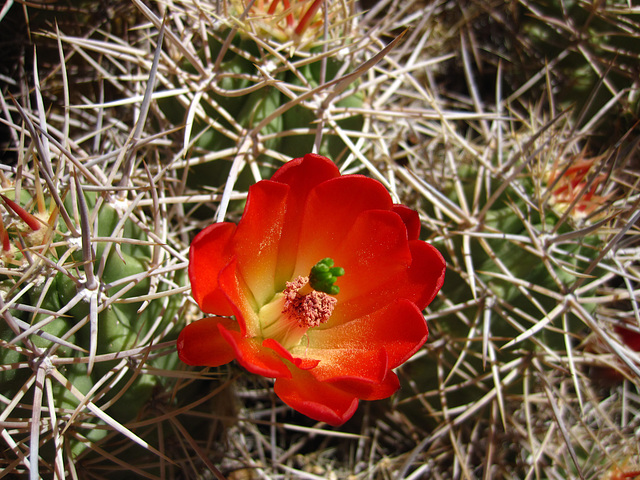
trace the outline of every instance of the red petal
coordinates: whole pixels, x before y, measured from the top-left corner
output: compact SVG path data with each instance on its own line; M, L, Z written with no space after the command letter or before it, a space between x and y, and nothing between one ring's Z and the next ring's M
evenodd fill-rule
M325 257L328 253L335 261L337 265L345 269L345 275L337 280L336 285L340 287L340 292L337 297L339 302L334 319L341 318L340 309L341 303L346 302L353 298L357 298L360 303L376 299L369 296L369 292L373 291L408 269L412 261L411 252L408 245L405 226L400 217L392 211L378 210L363 211L354 221L344 241L333 247L329 245L324 247Z
M262 342L262 346L274 350L278 355L294 364L297 367L303 370L308 370L318 365L319 361L314 359L306 358L299 358L293 357L291 353L286 349L277 341L271 338L267 338Z
M321 361L312 373L321 381L342 378L358 378L375 383L381 382L385 375L372 376L370 372L380 369L387 371L400 365L413 355L425 342L428 336L428 328L421 312L411 301L400 299L382 309L351 321L327 328L310 329L307 333L309 340L308 355ZM372 352L378 353L377 358Z
M4 224L2 220L2 218L0 218L0 239L2 244L2 248L4 252L9 252L11 248L10 239L9 235L7 231L4 226Z
M397 205L393 205L393 211L399 215L402 219L407 229L408 240L415 240L419 239L419 237L421 226L419 215L416 211L409 208L404 205L395 204Z
M328 179L341 176L339 170L335 164L329 159L321 155L310 153L302 157L291 160L278 169L271 178L271 180L289 185L294 189L300 190L299 194L304 195L304 191L308 191L316 185Z
M406 296L400 295L402 298L406 298L414 302L417 306L419 310L423 310L429 305L443 285L446 271L446 263L440 252L434 246L422 241L416 240L409 243L412 254L412 263L410 268L406 272L401 281L397 286L405 293L409 291L412 293Z
M640 351L640 334L635 331L626 328L622 326L617 325L613 328L621 338L623 342L635 351Z
M201 231L194 239L191 244L189 258L189 275L191 283L193 297L204 312L227 316L233 313L224 294L218 289L218 274L230 261L232 253L230 241L236 229L236 225L231 223L216 223Z
M368 382L358 378L343 378L329 381L329 383L343 390L352 394L363 400L378 400L390 397L399 389L400 385L397 375L392 371L388 371L386 377L379 383Z
M276 289L274 285L278 259L278 253L286 208L286 202L289 186L271 181L261 181L249 188L248 200L241 220L238 225L233 241L239 269L258 305L264 305L272 298Z
M340 426L352 417L358 407L358 399L353 395L345 392L327 383L319 382L308 372L295 368L292 372L292 378L288 379L282 378L277 379L274 386L274 391L287 405L305 415L316 420L328 423L333 426Z
M284 286L285 281L289 281L294 277L293 270L298 249L301 224L308 196L313 188L329 179L340 177L340 172L333 162L326 158L315 154L308 154L303 157L292 160L284 165L272 176L271 180L288 185L290 189L287 199L286 215L281 238L276 285Z
M235 357L244 368L253 373L267 377L276 378L291 378L291 373L284 362L272 349L263 347L259 338L246 338L239 332L227 329L224 325L219 325L220 332L227 342L231 345L235 352Z
M216 317L202 319L188 325L181 331L177 341L177 347L179 358L188 365L213 367L222 365L231 362L235 357L235 353L229 344L222 336L218 327L219 323L228 329L232 329L237 326L236 322L232 319Z
M299 242L305 248L299 250L294 276L307 275L313 265L327 256L333 256L335 249L345 238L362 212L369 210L390 210L392 206L392 201L387 191L381 183L366 177L353 175L328 180L319 185L310 192L303 218Z
M385 282L372 290L366 291L362 290L359 296L349 298L345 295L342 299L338 293L338 303L330 321L341 322L360 317L374 311L382 308L389 303L389 299L397 299L404 298L416 304L419 310L423 310L433 299L443 284L446 269L446 265L442 256L435 248L423 241L416 240L408 242L412 258L411 265L396 275L385 278ZM341 285L339 278L337 285Z

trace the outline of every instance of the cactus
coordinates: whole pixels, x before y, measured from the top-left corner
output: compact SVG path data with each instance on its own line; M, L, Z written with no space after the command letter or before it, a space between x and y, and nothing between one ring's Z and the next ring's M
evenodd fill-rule
M599 120L600 130L598 135L622 135L636 122L640 113L637 92L639 86L638 79L637 57L640 52L640 28L634 14L626 8L627 4L621 1L612 1L588 3L575 1L566 2L552 1L519 2L516 9L518 28L524 31L522 47L528 51L532 60L528 65L523 64L523 70L528 77L534 74L533 69L542 70L547 65L552 65L549 72L557 86L557 96L563 109L575 106L574 111L577 118Z
M194 152L220 152L244 145L248 158L260 161L259 175L267 176L275 170L268 167L269 158L294 157L315 147L317 129L316 121L327 109L340 109L342 118L335 121L335 128L357 132L362 128L363 117L353 111L363 107L363 93L358 90L358 82L349 82L334 93L330 87L344 75L348 60L339 61L335 52L340 49L349 50L348 21L354 13L354 1L330 3L328 12L319 13L320 1L293 1L290 7L284 8L289 2L255 2L250 9L239 2L231 2L229 16L220 18L207 32L206 42L199 50L197 55L178 60L173 69L173 84L184 84L209 74L210 78L198 96L170 96L160 101L161 110L172 123L185 125L184 145L194 144ZM194 188L219 188L227 181L231 167L217 161L189 162L189 180ZM324 130L318 147L319 153L340 159L348 148L333 128ZM241 178L239 188L246 190L254 178ZM326 16L329 23L326 38L323 30ZM277 42L291 46L286 48Z
M174 321L180 307L179 297L166 295L170 290L184 284L184 271L173 274L173 286L166 280L159 282L153 271L159 267L151 252L159 247L129 213L120 213L96 192L85 192L78 179L76 196L69 193L74 184L67 175L64 190L65 202L57 206L54 199L45 200L42 185L24 182L19 186L22 200L35 190L38 204L51 213L44 223L9 198L15 189L6 192L4 199L5 236L14 247L3 252L5 264L1 280L5 320L0 329L2 363L10 369L0 372L4 397L24 400L33 395L50 394L61 411L82 411L85 397L109 415L111 424L129 422L137 418L155 389L164 387L165 381L161 375L153 376L138 370L137 363L147 354L146 369L175 370L178 361L175 354L157 355L153 345L175 339ZM92 430L91 425L102 420L99 416L83 420L85 425L77 431L94 441L106 435L106 430ZM37 375L43 368L57 371L45 389ZM79 454L87 446L69 434L67 441L72 452ZM57 214L66 211L66 225ZM35 380L35 392L27 392Z
M474 397L480 397L492 388L505 390L497 395L522 393L524 376L508 376L508 370L474 381L469 380L484 371L504 365L518 366L524 372L528 368L523 360L572 350L589 326L583 316L595 314L595 303L582 301L575 308L567 301L587 278L601 278L607 274L607 266L591 262L604 245L603 226L591 221L579 224L585 212L612 215L604 210L607 206L605 196L595 194L599 183L592 180L587 190L586 179L581 183L567 177L581 160L577 156L567 167L534 163L487 182L478 182L478 165L471 164L458 167L442 190L449 193L448 201L457 206L457 213L463 215L462 205L467 205L477 216L458 219L457 233L444 238L439 247L448 251L451 268L437 310L456 309L456 314L436 323L434 332L447 346L442 352L432 352L453 367L447 380L467 385L446 395L448 409L468 405L470 392L475 390ZM417 371L411 371L412 382L421 390L433 391L438 389L438 380L433 369L421 385L422 364ZM565 182L574 186L575 197L570 197L564 188ZM432 205L424 205L425 210L435 217ZM444 399L434 396L430 399L438 404ZM596 282L584 292L594 292ZM512 377L505 383L501 381L502 376Z
M3 472L55 478L372 478L621 478L638 470L638 284L636 136L632 128L638 89L628 55L614 37L625 31L633 51L638 32L633 7L616 2L545 4L525 2L260 1L208 2L131 1L74 19L56 3L40 18L58 18L58 25L38 23L37 46L32 68L4 85L0 111L10 139L0 169L1 199L0 336L0 460ZM198 230L217 220L239 220L248 187L288 160L314 150L335 160L343 172L369 175L381 181L398 201L420 211L423 237L446 254L449 267L442 292L425 313L431 335L425 347L397 372L404 386L393 399L366 403L340 431L310 421L278 403L267 380L243 373L234 364L216 369L189 369L177 362L173 339L184 324L201 318L185 284L188 244ZM574 39L568 55L548 48L549 33L563 41ZM586 72L587 83L578 95L568 80ZM614 63L602 84L591 74L595 66L606 68ZM508 30L513 14L525 33ZM626 112L610 123L610 112Z
M580 436L591 427L579 414L592 406L602 385L592 373L607 352L634 356L629 340L617 340L618 321L604 321L604 292L625 273L608 254L639 216L628 211L626 201L635 190L625 190L615 180L623 170L614 170L610 154L586 158L585 151L566 147L571 141L563 137L571 120L561 117L504 142L517 141L520 147L511 159L496 153L482 161L458 149L456 162L445 163L445 181L422 169L426 181L415 181L425 198L422 209L441 240L434 240L448 255L449 272L439 301L429 316L432 348L405 369L406 388L398 409L413 424L432 432L433 449L448 436L466 446L454 458L473 466L492 444L479 438L479 451L467 447L475 432L490 431L495 441L509 443L510 469L518 478L537 468L552 471L541 457L538 467L528 467L523 456L543 414L537 404L538 400L552 413L559 428ZM553 465L555 474L571 477L602 474L610 461L604 451L585 449L568 441L560 443L566 457ZM633 384L637 384L638 364L628 358L615 362L615 369ZM627 451L634 449L622 428L611 433ZM598 355L590 344L597 337L600 341ZM571 409L561 413L563 402L571 402ZM496 468L507 460L496 455ZM521 425L526 429L521 433L509 426ZM612 409L622 408L618 402Z

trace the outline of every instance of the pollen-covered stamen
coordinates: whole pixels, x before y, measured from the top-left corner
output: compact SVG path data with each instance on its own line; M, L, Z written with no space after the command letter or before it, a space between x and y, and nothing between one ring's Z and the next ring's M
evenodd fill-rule
M275 294L272 300L259 309L258 314L261 336L265 339L273 339L280 343L285 349L289 349L299 344L302 338L306 335L309 328L317 327L329 320L337 304L337 299L331 295L337 295L339 289L334 283L338 277L344 275L344 269L335 266L332 258L325 258L312 267L309 277L299 276L290 282L286 282L285 289Z
M314 290L304 295L300 294L301 289L307 285L309 281L308 277L298 277L292 282L286 282L286 288L283 293L284 297L284 304L282 313L288 317L297 321L300 326L311 328L316 327L326 322L330 317L334 309L337 302L336 298L320 291Z

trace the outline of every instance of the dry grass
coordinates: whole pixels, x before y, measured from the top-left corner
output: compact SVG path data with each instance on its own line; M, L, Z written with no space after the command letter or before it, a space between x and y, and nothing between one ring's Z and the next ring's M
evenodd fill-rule
M224 2L132 1L86 10L81 2L44 9L7 2L0 21L9 31L30 32L36 54L15 34L15 61L2 71L3 160L0 169L3 194L45 219L44 236L34 238L10 206L1 205L3 223L14 248L0 266L0 309L2 477L29 473L31 478L290 478L417 479L421 478L612 479L640 467L640 354L622 341L620 327L640 333L638 249L638 54L640 34L636 7L621 2L547 5L529 2L373 2L365 7L350 1L335 2L317 32L298 45L284 37L273 38L261 25ZM389 401L364 402L352 420L339 430L313 422L280 404L266 379L252 377L232 364L212 371L180 366L173 343L181 326L199 317L185 278L189 242L196 231L215 220L238 220L249 184L269 176L284 161L312 150L330 155L344 172L366 174L381 181L398 201L420 211L425 238L438 246L448 260L448 277L441 293L426 313L431 335L427 346L398 371L404 388ZM107 323L108 311L143 320L127 330L124 341L104 342L105 331L122 323ZM140 269L124 268L126 255L145 257ZM63 277L75 287L65 292ZM20 25L23 9L30 22Z

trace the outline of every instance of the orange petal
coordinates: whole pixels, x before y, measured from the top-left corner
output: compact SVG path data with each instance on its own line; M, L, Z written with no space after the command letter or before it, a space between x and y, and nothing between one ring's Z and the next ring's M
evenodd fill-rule
M394 394L400 387L399 379L393 371L388 371L386 377L379 383L368 382L360 378L344 378L328 381L328 383L337 387L344 391L352 394L363 400L378 400L387 398Z
M435 248L423 241L415 240L409 242L412 259L410 266L394 276L386 277L385 281L372 290L360 290L361 295L342 299L338 296L338 303L332 317L332 321L342 322L357 318L384 307L392 299L404 298L416 304L419 310L423 310L433 299L443 284L446 268L446 264L442 256Z
M337 296L338 304L357 298L362 302L369 303L372 298L368 293L375 290L408 269L412 261L412 257L408 242L406 229L401 217L392 211L380 210L369 210L361 213L352 223L346 236L342 242L335 242L324 247L323 253L332 257L337 265L345 269L345 275L339 278L335 284L340 287L340 292ZM387 297L387 302L396 297Z
M237 328L236 322L231 319L219 317L212 317L199 320L186 326L181 332L177 341L177 348L179 357L185 364L196 366L208 366L213 367L222 365L231 362L235 357L235 353L232 347L224 338L221 334L218 325L222 325L227 329Z
M308 154L303 157L291 160L275 172L270 180L290 186L287 201L285 223L283 227L278 260L278 270L276 280L276 285L283 285L294 277L293 270L300 242L300 232L303 214L309 194L314 187L330 179L340 177L340 172L333 162L326 158L315 154Z
M340 347L322 349L309 347L306 355L317 356L319 363L311 372L318 381L330 381L336 383L343 381L348 384L361 382L370 386L382 383L390 370L389 358L385 349L378 344L372 344L368 350L360 345L351 345Z
M400 299L380 310L354 320L333 326L331 320L326 324L327 328L317 328L308 331L309 345L307 349L309 356L320 360L319 364L313 371L314 376L323 381L334 379L359 377L374 383L382 381L388 370L396 367L408 360L426 341L428 336L428 328L421 312L411 301ZM380 369L385 369L382 375L373 376L369 373Z
M238 263L238 268L252 293L258 305L263 305L270 301L276 290L283 290L284 284L275 289L275 275L278 265L278 254L283 225L286 211L286 202L289 189L287 185L269 181L262 181L250 187L246 206L241 220L238 225L233 241L233 247Z
M204 312L209 313L228 316L234 314L225 295L218 287L218 273L231 261L232 249L231 240L236 229L236 225L231 223L217 223L208 227L199 233L191 243L189 258L189 274L193 297Z
M304 213L299 242L304 248L299 249L294 276L307 274L313 265L323 258L330 256L346 237L361 213L368 210L390 210L393 204L387 191L381 183L367 177L356 175L351 175L325 181L310 192Z
M234 315L240 327L240 333L246 337L254 337L260 335L260 331L259 318L257 313L258 308L254 301L250 291L239 272L237 266L237 262L235 256L219 273L218 277L219 289L223 292L228 303L231 307L232 315Z
M246 338L238 331L226 329L224 325L220 325L219 328L222 335L235 351L235 357L244 368L253 373L267 377L276 378L290 378L292 373L279 355L271 349L262 346L262 340L257 338Z
M275 351L278 355L294 364L297 367L303 370L308 370L318 365L319 361L314 359L306 358L299 358L293 357L291 353L287 350L277 341L271 338L263 340L262 344L264 347L269 348Z
M305 415L316 420L325 422L333 426L340 426L352 417L358 407L358 398L330 384L318 381L307 371L294 368L290 379L278 378L274 386L274 391L287 405Z

